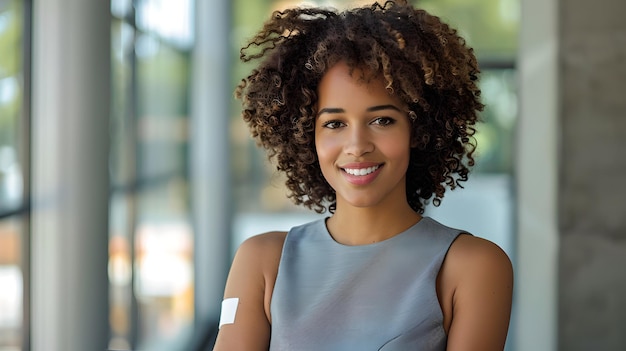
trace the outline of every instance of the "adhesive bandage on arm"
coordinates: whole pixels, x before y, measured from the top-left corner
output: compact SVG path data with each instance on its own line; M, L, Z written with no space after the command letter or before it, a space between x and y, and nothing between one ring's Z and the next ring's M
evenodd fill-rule
M221 330L222 325L229 324L233 324L235 320L235 317L239 302L239 298L227 298L222 301L221 310L221 314L220 318L219 327Z

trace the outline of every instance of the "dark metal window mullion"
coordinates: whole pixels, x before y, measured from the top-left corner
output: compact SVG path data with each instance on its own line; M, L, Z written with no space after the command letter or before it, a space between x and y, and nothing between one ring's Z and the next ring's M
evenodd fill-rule
M139 114L137 60L135 49L137 37L136 14L136 8L138 4L138 0L133 0L131 10L126 19L133 29L132 50L129 50L130 70L130 86L128 100L128 104L126 104L129 131L125 136L130 139L127 145L131 145L128 156L129 168L129 179L133 182L137 182L138 174L138 160L137 158L139 141L138 134L138 118ZM138 349L140 324L138 300L135 291L136 273L136 249L135 236L137 227L138 205L138 193L136 188L128 193L129 197L128 218L129 248L130 252L131 272L130 292L131 296L130 303L130 324L129 343L132 350Z
M22 351L31 351L31 277L32 273L31 266L31 228L30 224L31 212L31 137L32 131L31 120L32 50L32 13L33 5L32 0L23 0L23 6L22 47L23 53L22 57L23 89L21 112L20 145L21 151L23 186L22 208L23 214L21 219L22 223L21 247L21 264L23 289L22 294Z
M110 195L119 194L124 194L128 202L127 213L128 218L126 231L129 239L129 250L131 266L130 297L129 316L130 322L128 341L131 350L137 349L139 341L139 308L134 288L136 279L135 272L135 235L137 226L138 204L137 199L143 185L138 179L137 163L138 133L137 121L138 117L138 92L137 61L135 51L135 45L138 32L135 19L137 0L133 0L131 10L120 19L121 23L127 23L133 30L132 49L125 53L130 63L130 81L123 82L129 84L124 116L126 125L125 139L124 144L131 146L126 149L126 166L123 168L128 170L125 179L130 179L129 184L111 184ZM111 14L112 19L116 18Z
M506 59L492 59L486 58L488 59L479 59L479 66L482 71L487 70L496 70L511 69L515 69L516 65L514 60Z
M8 209L0 209L0 220L1 220L27 214L30 212L30 205L27 200L28 199L24 199L23 203L19 206L14 208ZM27 179L26 174L23 174L23 178L26 182ZM23 185L26 186L26 184Z

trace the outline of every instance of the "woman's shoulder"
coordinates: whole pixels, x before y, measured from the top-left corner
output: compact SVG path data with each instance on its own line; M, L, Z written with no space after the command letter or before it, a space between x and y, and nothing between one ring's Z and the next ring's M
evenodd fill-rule
M464 234L460 234L452 244L447 255L446 260L453 268L465 271L474 269L478 269L482 271L487 270L487 271L495 269L512 270L511 262L508 256L498 245L493 242L478 236Z
M324 219L313 219L313 220L294 226L288 231L272 231L259 234L249 237L240 244L238 251L243 255L247 255L256 256L261 253L266 254L275 254L279 256L282 252L282 249L289 234L291 242L299 240L313 232L319 232L324 226Z
M281 231L271 231L249 237L240 244L234 259L245 261L263 270L269 266L273 266L273 263L278 264L287 232Z
M506 291L512 291L513 281L513 267L511 261L506 252L493 242L477 236L461 233L454 241L449 248L440 272L440 279L450 293L457 299L466 293L470 295L490 288Z
M240 245L239 250L253 251L254 252L261 250L276 249L276 247L282 247L287 234L287 232L283 231L271 231L251 236L244 240Z

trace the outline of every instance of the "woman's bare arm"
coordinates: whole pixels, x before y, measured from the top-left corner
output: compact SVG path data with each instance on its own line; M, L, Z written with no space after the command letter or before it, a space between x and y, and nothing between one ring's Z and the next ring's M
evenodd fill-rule
M240 246L234 258L225 288L224 299L233 298L239 298L235 314L234 323L221 325L215 345L214 351L234 351L243 350L248 351L261 350L266 351L269 347L270 334L271 328L269 310L269 305L286 232L273 232L252 237L243 242Z
M486 240L476 237L465 235L461 235L451 247L446 259L447 269L447 277L452 279L456 282L452 300L452 318L448 334L448 351L503 351L508 329L512 303L513 281L513 272L511 263L507 255L496 245Z

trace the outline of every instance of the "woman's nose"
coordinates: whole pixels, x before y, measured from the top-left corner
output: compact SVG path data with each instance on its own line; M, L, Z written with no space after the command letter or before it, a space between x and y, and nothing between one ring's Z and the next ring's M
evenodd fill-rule
M354 127L349 130L346 136L344 151L347 154L354 156L359 157L374 150L374 144L370 134L365 127Z

